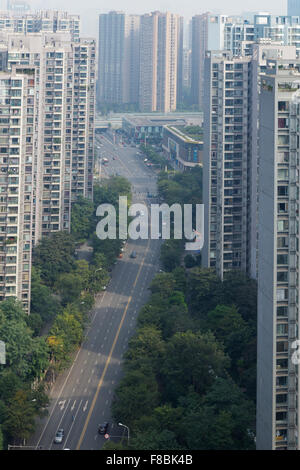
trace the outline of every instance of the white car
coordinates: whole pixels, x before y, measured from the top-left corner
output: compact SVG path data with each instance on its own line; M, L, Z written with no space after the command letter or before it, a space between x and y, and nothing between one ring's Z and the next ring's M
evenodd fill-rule
M64 430L62 429L58 429L58 430L56 434L54 439L54 443L58 443L56 444L62 443L64 436Z

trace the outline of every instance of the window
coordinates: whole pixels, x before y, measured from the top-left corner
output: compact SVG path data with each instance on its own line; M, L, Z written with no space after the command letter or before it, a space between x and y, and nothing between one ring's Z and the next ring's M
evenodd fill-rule
M279 232L283 232L288 231L289 227L289 223L288 220L278 220L277 223L277 231Z
M277 257L277 264L280 265L287 265L288 263L288 255L286 254L278 254Z
M288 382L287 380L287 376L279 376L281 377L276 377L276 386L280 386L282 387L286 386Z
M289 170L287 169L278 169L278 180L288 180L289 174Z
M285 322L284 324L278 324L277 327L277 336L283 336L288 334L288 326Z
M279 317L283 317L284 315L284 317L288 315L288 307L286 306L281 306L277 307L277 316Z
M276 396L276 403L280 404L285 403L287 403L287 394L280 394Z
M283 272L278 272L277 275L277 282L288 282L288 272L286 271L281 271Z
M287 197L288 195L288 186L286 185L284 186L278 186L277 190L278 196L279 197Z
M277 353L281 353L289 351L288 350L288 341L278 341L276 345L276 349Z
M287 419L287 412L277 412L276 415L276 422L285 422Z

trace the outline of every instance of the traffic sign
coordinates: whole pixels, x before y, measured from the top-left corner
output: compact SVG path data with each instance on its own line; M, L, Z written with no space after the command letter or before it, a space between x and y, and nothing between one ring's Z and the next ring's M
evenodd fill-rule
M109 434L106 434L104 435L105 439L109 439L110 435L109 437Z

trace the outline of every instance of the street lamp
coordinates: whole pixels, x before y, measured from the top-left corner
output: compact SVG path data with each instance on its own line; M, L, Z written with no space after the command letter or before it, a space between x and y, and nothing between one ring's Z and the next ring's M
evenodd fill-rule
M118 423L118 425L126 428L127 429L128 437L128 445L129 443L129 437L130 439L129 432L129 427L121 423Z

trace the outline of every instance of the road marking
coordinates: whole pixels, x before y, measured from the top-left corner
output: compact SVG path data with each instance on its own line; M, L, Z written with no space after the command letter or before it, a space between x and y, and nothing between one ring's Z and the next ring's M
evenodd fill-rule
M79 349L77 353L73 363L71 367L61 388L58 396L50 414L41 434L39 439L36 445L36 449L37 449L42 439L46 429L50 421L56 406L61 396L65 386L67 382L76 363L78 357L84 346L84 342ZM101 305L106 295L105 291L103 296L102 296L100 304L96 311L91 323L91 326L97 314L100 310L101 309ZM87 335L89 330L88 328L86 335Z
M57 404L60 406L61 412L63 410L66 402L66 400L62 400L64 401L61 401Z
M75 407L76 401L77 400L75 400L71 408L71 411L73 411Z
M87 400L83 408L84 413L87 409L88 404L88 400Z
M82 399L79 404L78 408L74 417L74 420L72 420L72 423L68 434L65 440L63 449L65 449L67 441L71 432L73 426L75 422L75 420L79 411L82 401ZM75 399L74 405L75 405L76 401ZM71 409L73 412L73 407Z
M87 416L80 438L76 447L76 450L79 450L85 435L87 427L89 422L99 394L101 388L113 353L123 325L129 307L133 296L130 296L127 303L116 334L113 343L102 374L97 386L97 389L95 394ZM146 252L137 274L132 290L133 290L137 282L143 267L150 243L150 240L148 240Z
M62 422L68 407L71 400L69 398L68 403L59 422L57 429L58 429L62 426L61 425ZM53 442L52 442L50 446L49 450L51 450Z

